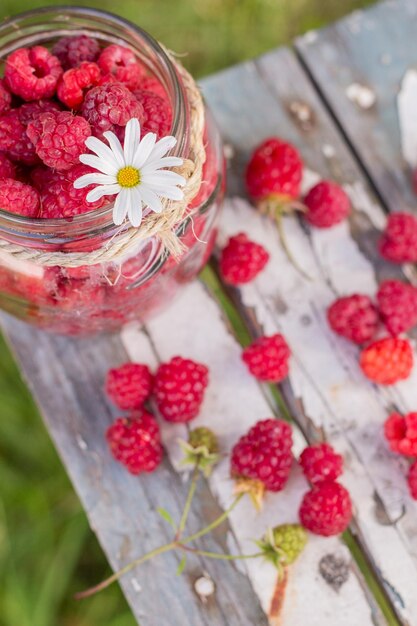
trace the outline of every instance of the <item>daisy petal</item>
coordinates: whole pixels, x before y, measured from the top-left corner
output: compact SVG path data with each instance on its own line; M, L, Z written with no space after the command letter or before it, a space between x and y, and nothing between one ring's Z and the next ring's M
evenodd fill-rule
M151 152L154 147L157 137L155 133L147 133L140 142L138 147L136 151L131 164L133 167L140 168L144 164L145 164Z
M105 161L96 156L89 154L82 154L79 158L80 162L97 170L105 174L112 175L116 175L119 168L115 167L107 161Z
M116 198L113 210L113 220L116 225L121 225L126 217L128 209L128 202L127 198L129 197L129 191L126 189L122 189Z
M158 141L155 145L149 157L149 162L156 160L162 157L171 149L176 145L177 141L175 137L171 136L166 136Z
M135 118L131 118L126 125L125 136L123 148L124 152L124 159L126 164L131 164L140 142L140 127L139 120Z
M108 149L117 163L118 165L118 169L126 165L124 157L124 153L120 142L116 135L111 131L107 131L102 134L107 140L110 146Z
M154 185L152 187L152 191L161 197L176 201L182 200L184 197L184 192L180 188L172 186L173 187L165 186L160 186Z
M118 161L110 148L104 142L100 140L95 137L89 136L84 144L102 160L107 163L113 165L115 169L119 169L120 165Z
M114 184L118 181L115 176L110 176L106 174L94 173L90 173L82 176L74 181L73 186L77 189L85 187L92 184L99 185L109 185Z
M157 185L163 185L163 184L184 186L186 182L185 178L178 174L174 172L167 170L158 170L157 172L149 173L150 174L143 173L141 180L143 184L150 185L156 184Z
M160 213L164 210L160 199L156 193L152 190L145 186L142 186L140 191L141 191L142 198L145 205L147 205L150 209L156 213Z
M183 159L177 157L171 156L173 157L166 157L152 161L148 161L141 169L142 172L145 173L156 170L166 167L175 167L183 165Z
M100 199L104 196L109 195L113 195L119 193L121 189L119 184L115 184L111 185L105 185L99 186L88 192L86 199L89 202L94 202Z
M128 209L128 216L129 220L134 227L139 227L141 223L142 219L142 203L141 194L137 188L132 188L130 195L130 205Z

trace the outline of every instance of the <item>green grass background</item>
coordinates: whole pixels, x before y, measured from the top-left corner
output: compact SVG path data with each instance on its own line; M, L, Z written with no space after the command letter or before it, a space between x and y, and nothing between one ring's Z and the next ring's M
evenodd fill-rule
M108 573L108 567L72 488L43 426L38 412L5 344L0 338L0 626L134 626L135 622L117 586L90 600L78 604L72 600L73 593L100 579ZM119 0L117 6L120 15L140 25L177 52L187 54L183 61L196 76L200 77L288 42L295 36L307 30L325 25L351 11L367 5L370 0ZM0 0L0 19L24 10L57 3L37 0ZM107 0L73 3L111 10L115 4Z

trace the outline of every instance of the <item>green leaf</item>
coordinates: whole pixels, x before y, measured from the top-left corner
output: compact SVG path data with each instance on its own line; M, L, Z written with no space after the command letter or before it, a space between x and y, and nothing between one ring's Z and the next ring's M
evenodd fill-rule
M178 576L182 574L185 568L186 564L186 556L184 555L181 560L177 568L176 573Z
M175 529L176 529L176 525L170 513L166 510L158 506L157 510L158 514L168 523Z

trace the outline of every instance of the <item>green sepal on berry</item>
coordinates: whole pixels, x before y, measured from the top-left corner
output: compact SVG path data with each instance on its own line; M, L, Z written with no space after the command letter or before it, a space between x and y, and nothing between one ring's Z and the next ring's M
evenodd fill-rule
M183 465L192 465L198 468L206 477L210 474L213 467L219 460L218 448L219 449L217 437L211 430L205 427L198 427L189 432L188 442L180 440L180 445L185 454L185 458L182 462Z
M303 550L307 542L307 533L301 525L297 524L284 524L268 530L266 534L262 540L256 542L259 547L262 551L266 560L271 561L278 571L282 573L284 567L291 564L296 560Z

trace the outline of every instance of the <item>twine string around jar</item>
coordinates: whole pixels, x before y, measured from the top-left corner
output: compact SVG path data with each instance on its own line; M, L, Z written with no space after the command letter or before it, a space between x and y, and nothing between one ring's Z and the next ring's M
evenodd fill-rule
M0 250L21 261L29 261L42 266L58 266L71 268L108 262L116 262L135 250L141 242L154 237L158 238L165 249L175 256L179 256L184 250L184 246L175 232L175 228L179 225L186 215L187 208L199 191L202 180L203 165L206 159L204 140L204 132L205 116L203 100L195 81L179 61L175 59L171 53L165 50L181 79L187 96L190 110L190 154L181 167L172 168L186 179L186 183L183 188L184 195L181 201L162 200L163 210L160 214L150 213L144 217L139 228L130 228L125 232L113 237L107 244L96 250L85 252L67 252L59 251L51 252L25 247L0 238Z

